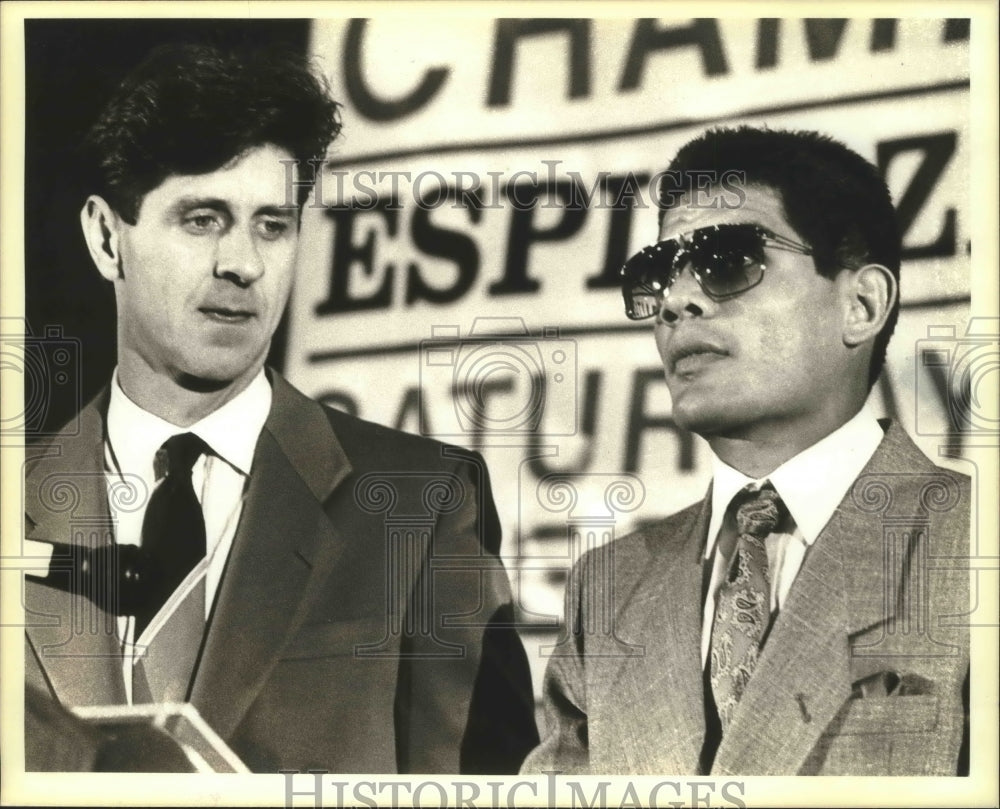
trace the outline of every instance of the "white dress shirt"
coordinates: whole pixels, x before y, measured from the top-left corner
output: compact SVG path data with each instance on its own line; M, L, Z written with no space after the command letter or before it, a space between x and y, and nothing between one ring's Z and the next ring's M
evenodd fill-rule
M120 387L116 369L112 380L107 419L105 463L110 509L116 543L139 545L147 503L158 482L154 473L154 459L157 451L170 436L189 432L197 435L212 449L196 461L192 470L193 488L202 507L205 522L207 553L204 574L206 589L205 610L207 619L232 543L240 517L256 444L271 407L271 388L262 369L246 389L220 408L187 428L178 427L142 409L128 398ZM119 637L122 643L124 677L129 704L132 700L132 669L137 655L133 637L135 620L133 616L120 616L118 622ZM153 621L140 640L147 644L162 622Z
M865 405L853 418L818 442L782 464L766 477L755 480L732 468L713 455L713 477L711 515L704 558L712 561L712 572L703 611L702 644L702 664L706 664L709 654L717 591L724 578L729 561L724 551L716 552L729 504L738 492L750 483L758 486L769 480L787 507L794 525L790 533L772 533L766 541L771 583L770 605L772 614L779 610L787 597L808 550L816 540L855 481L876 450L884 435L873 413ZM735 527L725 526L735 537Z

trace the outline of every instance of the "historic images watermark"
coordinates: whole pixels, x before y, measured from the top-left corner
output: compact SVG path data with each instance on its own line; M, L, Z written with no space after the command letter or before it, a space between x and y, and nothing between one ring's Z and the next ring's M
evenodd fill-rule
M601 170L585 178L579 170L567 168L561 159L540 160L541 168L482 172L455 170L445 173L434 170L417 171L368 168L343 168L318 160L310 161L308 176L316 176L310 208L350 207L357 210L401 210L410 203L427 211L446 206L455 208L532 210L558 208L574 210L667 207L674 206L683 196L690 207L736 209L745 202L745 173L737 170L676 172L663 170L650 174L631 172L617 173ZM304 181L296 176L297 161L286 159L286 206L295 207Z
M747 807L746 782L738 780L663 779L658 781L633 779L568 778L556 773L547 773L544 778L471 781L379 779L347 780L320 772L299 773L285 771L284 806L343 806L350 805L372 807L380 805L408 806L496 807L526 805L550 807L565 806L582 809L597 807L675 807L694 806Z

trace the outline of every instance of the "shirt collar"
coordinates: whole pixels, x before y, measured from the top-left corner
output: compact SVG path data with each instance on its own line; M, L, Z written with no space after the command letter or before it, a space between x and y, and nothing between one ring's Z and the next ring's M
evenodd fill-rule
M780 495L807 545L814 543L853 483L873 455L884 435L873 413L866 405L857 414L843 425L819 441L785 462L764 478L754 480L726 464L713 454L712 508L705 557L711 556L727 509L734 496L747 484L759 485L768 479Z
M215 454L245 475L249 475L256 445L271 407L272 391L262 368L243 392L187 429L183 429L139 407L121 389L116 368L112 379L107 421L108 438L119 472L139 475L147 482L154 483L153 462L156 452L170 436L185 432L194 433L207 443Z

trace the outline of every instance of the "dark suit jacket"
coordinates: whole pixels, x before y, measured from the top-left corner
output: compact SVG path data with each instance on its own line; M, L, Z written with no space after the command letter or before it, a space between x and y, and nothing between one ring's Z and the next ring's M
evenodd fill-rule
M324 769L333 772L514 772L537 740L528 662L514 628L509 583L499 557L500 530L486 469L479 455L375 425L319 406L272 373L273 405L257 445L244 508L206 633L189 700L253 771ZM68 707L123 702L125 695L113 618L83 599L33 581L26 581L26 680ZM27 538L104 544L111 539L103 461L105 392L81 412L77 434L64 433L30 451L24 474ZM51 762L28 760L27 769L47 769Z
M738 709L714 756L711 775L877 774L954 775L963 733L963 683L970 665L967 620L969 605L968 549L970 498L968 479L932 465L898 426L891 425L880 446L807 555L771 631ZM573 571L567 615L573 631L548 666L545 685L546 728L543 742L525 761L524 771L699 774L710 713L706 714L701 648L705 545L711 499L585 556ZM613 611L613 627L603 629L595 618L603 608Z

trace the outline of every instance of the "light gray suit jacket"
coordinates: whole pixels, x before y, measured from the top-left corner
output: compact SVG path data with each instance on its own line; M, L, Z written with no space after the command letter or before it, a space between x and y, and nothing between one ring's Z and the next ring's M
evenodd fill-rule
M749 685L715 755L711 775L770 775L930 775L955 774L964 725L963 684L969 668L969 582L968 559L970 492L968 479L933 465L897 425L890 425L878 449L809 552L772 629ZM575 566L567 592L568 633L548 665L544 690L546 723L542 744L528 756L522 771L652 774L698 774L706 724L701 645L703 590L703 553L710 513L710 497L650 528L589 553ZM602 612L615 617L610 625L598 619Z

